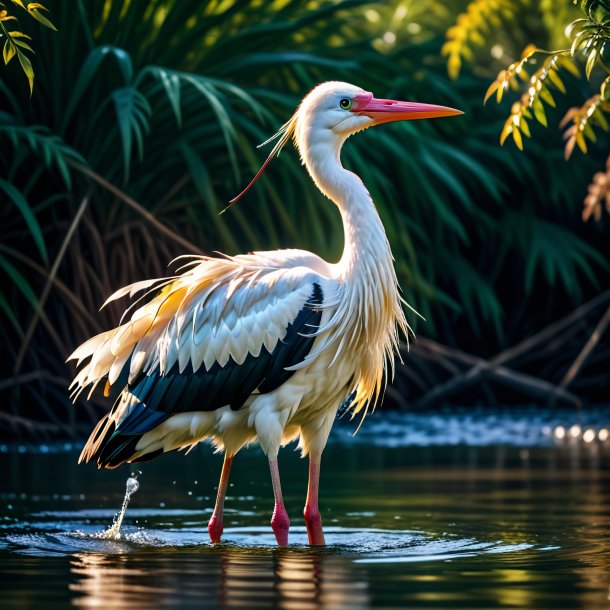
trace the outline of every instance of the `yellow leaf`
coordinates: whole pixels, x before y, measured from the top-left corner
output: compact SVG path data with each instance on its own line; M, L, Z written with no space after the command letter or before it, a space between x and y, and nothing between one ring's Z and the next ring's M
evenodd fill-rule
M593 116L594 116L598 123L602 128L605 132L609 130L609 125L606 119L602 110L598 107L595 111Z
M23 0L12 0L13 3L16 4L25 10L27 10L25 6L22 1Z
M488 100L498 88L500 85L500 81L496 80L488 88L484 98L484 105Z
M554 99L547 87L543 86L540 90L539 94L542 99L543 100L548 104L553 107L557 107Z
M512 132L513 138L516 145L519 149L519 150L523 151L523 143L520 131L516 128L514 128Z
M558 58L558 62L560 66L564 68L574 76L578 78L580 77L580 72L578 68L574 62L570 59L566 57L562 56Z
M506 88L506 81L504 81L501 86L499 86L496 92L496 99L497 103L500 103L502 99L503 94Z
M608 85L610 85L610 76L606 78L605 78L600 87L600 91L601 99L605 101L607 101L609 97L610 91Z
M451 79L455 80L459 75L460 70L461 66L461 60L458 54L453 53L449 58L448 63L448 73Z
M7 40L4 45L3 51L3 55L4 63L8 64L15 54L16 53L16 49L13 43L9 40Z
M538 50L536 46L532 44L528 44L523 50L521 56L522 59L528 59Z
M553 84L557 87L558 90L565 94L566 93L566 89L563 83L555 70L551 69L548 73L549 78Z
M21 32L17 31L11 31L7 33L9 34L9 36L13 38L25 38L31 40L31 37Z
M587 147L585 139L582 132L578 130L575 137L576 143L581 151L585 154L587 153Z
M586 75L588 80L590 77L590 75L596 62L599 52L597 48L594 48L590 53L587 59L585 70Z
M526 121L522 118L520 122L519 126L524 135L530 139L531 135L529 127Z
M500 142L502 146L508 136L513 130L512 119L509 117L504 126L500 136Z
M547 121L545 112L544 107L541 101L537 98L533 101L532 107L535 117L543 126L547 127Z

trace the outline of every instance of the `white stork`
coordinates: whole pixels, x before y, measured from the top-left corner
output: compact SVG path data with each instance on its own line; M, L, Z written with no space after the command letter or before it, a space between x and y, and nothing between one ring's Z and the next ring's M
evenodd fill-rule
M221 257L193 256L176 276L138 282L117 291L106 302L141 292L142 296L125 312L123 324L86 341L70 357L82 365L71 386L75 397L85 388L105 381L105 394L119 394L111 411L96 425L78 461L96 459L99 468L149 460L170 450L191 448L206 438L225 453L215 509L208 526L211 541L219 542L223 529L223 508L233 456L245 445L256 440L268 458L275 500L271 524L279 546L288 544L289 519L283 503L277 457L280 447L298 437L303 456L309 455L309 483L304 515L310 544L325 544L318 504L320 460L339 407L346 400L354 414L377 403L398 349L398 331L409 332L395 273L390 246L371 196L358 176L342 167L339 154L346 138L359 131L385 122L457 115L461 112L447 107L374 98L372 94L348 83L326 82L313 89L273 139L280 138L259 172L241 195L247 191L286 142L293 138L302 160L317 187L340 209L344 227L344 249L340 262L332 264L305 250L289 249Z

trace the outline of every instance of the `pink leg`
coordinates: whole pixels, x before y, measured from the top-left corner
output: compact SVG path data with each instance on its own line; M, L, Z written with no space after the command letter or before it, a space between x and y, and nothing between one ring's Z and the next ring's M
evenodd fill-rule
M208 523L208 530L211 542L216 543L220 542L224 527L223 514L224 504L228 485L231 466L234 456L225 453L221 476L219 484L215 508L213 514Z
M325 541L320 513L318 507L318 496L320 469L320 455L310 455L308 491L304 512L304 517L310 545L325 545Z
M269 463L275 500L275 505L271 521L271 525L277 540L278 546L286 546L288 543L288 536L290 521L283 502L277 458L277 457L269 458Z

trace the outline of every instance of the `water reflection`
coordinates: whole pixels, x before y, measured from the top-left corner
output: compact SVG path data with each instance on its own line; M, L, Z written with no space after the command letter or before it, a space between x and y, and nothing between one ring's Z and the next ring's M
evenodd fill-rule
M218 550L206 548L197 553L170 552L161 554L133 553L122 555L108 555L85 553L75 554L71 561L73 604L85 608L119 608L127 610L136 610L155 607L184 607L189 602L200 607L217 606L225 608L275 608L283 610L336 610L340 609L361 610L370 608L370 597L366 572L346 557L305 550L279 549L270 552L222 548Z

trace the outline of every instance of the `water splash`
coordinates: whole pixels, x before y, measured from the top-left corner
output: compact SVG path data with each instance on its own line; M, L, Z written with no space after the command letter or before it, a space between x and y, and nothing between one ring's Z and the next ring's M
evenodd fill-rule
M121 538L120 530L131 496L138 491L139 487L137 476L141 474L140 470L136 475L132 474L126 481L126 490L125 495L120 512L114 518L112 526L100 534L99 538L109 540L120 540Z

